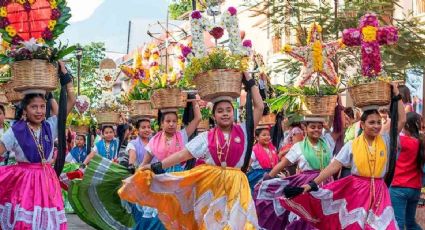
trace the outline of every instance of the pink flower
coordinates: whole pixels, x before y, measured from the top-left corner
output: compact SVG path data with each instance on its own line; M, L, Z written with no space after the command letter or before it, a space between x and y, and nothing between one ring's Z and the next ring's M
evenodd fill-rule
M243 42L243 46L246 47L252 48L252 41L250 40L244 40Z
M237 11L238 10L234 7L230 7L229 6L228 11L232 17L233 16L236 15Z
M185 59L192 51L192 49L190 47L186 46L182 46L181 49L182 54Z
M208 32L216 39L218 39L222 37L224 33L224 29L220 27L215 27L210 31Z
M194 19L198 19L202 18L202 15L200 11L193 11L191 14L191 18Z

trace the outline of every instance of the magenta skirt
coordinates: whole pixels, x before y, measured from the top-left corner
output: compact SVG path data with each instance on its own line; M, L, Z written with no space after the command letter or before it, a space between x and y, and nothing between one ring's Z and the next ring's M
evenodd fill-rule
M43 166L39 163L18 163L18 165L0 167L0 229L5 230L19 229L48 230L67 229L66 219L59 180L51 165L47 164Z
M383 179L375 179L373 184L370 178L355 176L349 176L325 185L315 192L306 193L290 199L283 199L279 200L281 205L286 209L295 213L303 219L319 229L349 229L386 230L398 229L394 215L394 211L392 207L388 189Z

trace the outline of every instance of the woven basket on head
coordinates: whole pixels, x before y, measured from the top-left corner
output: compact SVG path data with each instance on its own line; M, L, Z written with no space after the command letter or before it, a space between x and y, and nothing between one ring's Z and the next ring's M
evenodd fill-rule
M242 78L242 72L232 69L217 69L205 72L198 75L193 80L196 86L198 93L202 100L209 101L217 97L222 96L229 96L235 98L239 97L241 92Z
M5 96L6 96L8 101L12 103L20 102L24 97L24 96L22 93L18 92L17 93L14 89L16 83L13 81L11 81L5 85Z
M334 114L337 103L338 96L336 95L330 95L326 96L306 96L305 99L305 106L307 110L303 112L306 115L312 115L321 117L322 116L333 116Z
M377 81L372 83L364 84L360 84L349 88L349 93L353 100L354 105L360 108L371 105L384 106L390 104L391 100L391 86L389 83L381 81Z
M152 93L151 100L153 105L155 109L179 108L183 108L186 107L187 96L188 95L180 90L181 89L175 88L163 88L165 89L160 89L154 90L153 95Z
M260 127L262 125L274 125L276 121L276 114L271 114L273 113L266 115L262 116L262 117L259 123Z
M85 135L89 133L89 127L87 126L72 126L71 129L73 131L80 135Z
M111 59L108 58L104 59L100 62L99 67L101 69L116 69L116 63Z
M96 119L98 124L119 124L120 120L120 113L113 111L100 111L96 112Z
M159 110L153 109L151 102L147 100L135 100L130 102L130 107L129 111L130 115L130 118L136 120L139 118L156 118Z
M202 131L206 131L209 130L209 120L200 120L202 121L198 124L197 129L198 130Z
M48 92L52 91L56 89L58 84L57 69L54 65L45 60L35 59L31 60L26 60L14 62L12 65L11 72L13 77L14 85L14 90L18 92Z
M15 108L12 106L5 106L5 119L12 120L16 119L15 118Z
M7 98L5 94L5 90L4 89L0 89L0 104L3 104L4 105L9 103Z

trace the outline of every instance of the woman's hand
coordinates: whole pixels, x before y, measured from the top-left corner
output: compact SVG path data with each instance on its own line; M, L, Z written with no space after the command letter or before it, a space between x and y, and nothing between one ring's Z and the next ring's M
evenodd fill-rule
M392 91L394 95L395 96L399 95L398 83L393 82L391 83L392 87Z
M68 73L67 68L66 70L65 63L62 61L58 61L59 67L60 72L63 74L64 74Z
M304 190L304 193L309 192L311 189L310 185L306 184L301 186Z
M139 166L138 170L142 171L147 170L151 170L151 164L147 164L145 165Z

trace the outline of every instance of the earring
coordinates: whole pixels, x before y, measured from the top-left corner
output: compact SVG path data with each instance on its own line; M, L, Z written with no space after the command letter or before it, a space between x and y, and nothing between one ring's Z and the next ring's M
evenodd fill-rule
M22 117L22 118L25 122L27 119L26 114L23 114Z

